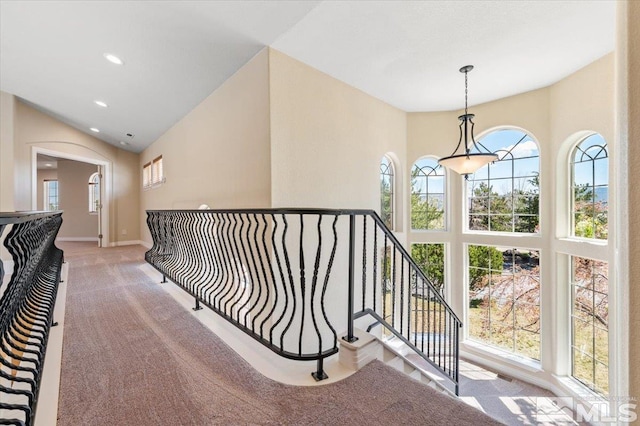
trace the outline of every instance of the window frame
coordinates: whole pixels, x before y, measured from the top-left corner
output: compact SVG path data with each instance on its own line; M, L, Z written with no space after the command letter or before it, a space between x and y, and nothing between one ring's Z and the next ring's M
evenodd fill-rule
M144 190L149 189L157 187L166 182L166 178L164 172L163 161L163 157L164 156L160 155L148 162L143 165L142 174L142 185Z
M59 188L58 179L43 179L43 211L55 211L59 210ZM54 209L49 208L51 199L52 198L50 193L51 189L49 184L52 182L56 182L56 188L55 193L56 205L55 203L56 208Z
M100 172L95 172L89 177L88 184L88 210L90 214L97 214L99 209L100 205L99 206L101 196L100 195ZM95 189L95 188L97 188L97 195Z
M449 225L450 221L448 216L449 206L448 198L449 196L447 170L437 163L437 159L428 155L422 156L415 160L412 165L410 170L409 181L409 228L411 232L431 232L433 233L449 231ZM442 179L442 224L442 228L413 228L413 208L412 201L414 193L413 188L414 171L416 168L421 172L426 182L427 192L418 194L425 194L428 201L430 199L429 194L431 194L428 190L428 179L431 177L441 177ZM418 166L418 163L425 160L432 163L429 165ZM431 169L428 174L422 171L427 167ZM418 241L412 241L412 243L418 243ZM433 168L431 164L436 165ZM441 194L435 192L432 194Z
M495 151L499 155L499 159L481 168L470 176L475 177L475 174L486 169L487 179L466 178L463 190L463 234L479 234L509 236L529 236L541 238L543 234L541 199L543 199L541 168L542 151L539 141L532 133L523 128L502 126L488 130L477 140L478 144L484 147L482 140L488 136L502 131L513 131L523 133L522 137L514 143ZM491 176L491 166L501 161L511 161L511 177L506 178L502 177L494 178L493 181L511 180L510 202L511 206L510 220L511 224L511 231L498 231L490 229L492 215L490 210L491 196L487 198L488 205L487 220L487 230L475 229L470 229L471 212L470 212L472 197L469 192L469 182L486 182L490 191L493 186ZM538 206L536 232L515 232L515 218L520 217L530 216L532 215L517 212L514 199L524 197L517 197L514 193L514 182L520 179L537 179L537 194ZM537 171L532 171L529 176L515 176L515 160L537 158ZM513 151L520 143L530 141L535 142L537 155L521 157L513 157ZM508 156L511 156L508 160L503 160Z
M385 221L383 215L383 197L382 188L383 176L389 176L390 178L389 186L390 194L390 227L388 224L389 230L396 231L396 192L396 170L394 162L389 156L384 154L380 162L380 173L379 175L381 187L380 194L380 215L383 222ZM386 170L383 170L384 162L386 159ZM385 172L390 170L390 174Z
M607 244L608 240L609 228L608 224L609 220L609 194L607 198L607 208L606 212L607 226L607 238L588 237L576 235L576 223L575 218L576 214L575 179L575 162L574 160L578 150L583 151L583 157L587 153L579 147L591 137L598 136L602 138L604 145L594 145L601 148L600 152L604 151L606 155L602 157L597 156L589 160L592 162L606 158L607 164L607 182L606 186L608 195L610 190L609 167L609 150L608 143L602 135L596 132L593 132L583 137L578 140L569 151L568 166L569 171L568 175L569 179L568 188L569 192L568 195L569 199L568 206L568 222L569 228L568 237L571 239L597 244ZM595 163L592 167L591 183L593 188L600 186L595 184ZM592 204L595 204L595 196L592 196L593 200Z
M507 358L513 359L514 357L524 364L533 365L540 365L543 351L543 313L542 294L543 290L542 283L542 267L540 263L543 256L543 250L539 248L525 247L517 245L504 245L492 243L474 243L468 242L464 244L464 248L466 263L465 273L466 277L465 298L465 320L467 324L465 336L465 341L488 349L488 351L505 353ZM511 349L499 345L493 342L491 338L484 340L477 336L471 334L471 327L470 312L471 306L470 271L472 267L470 260L469 251L471 246L475 246L486 247L496 249L503 253L510 250L514 251L512 255L515 259L515 251L530 252L536 251L538 255L538 261L537 265L538 271L537 275L538 287L537 305L538 313L538 332L534 333L521 327L518 328L514 325L511 331L513 339ZM518 331L522 331L538 335L538 358L531 357L524 353L517 351L516 346ZM513 299L512 302L511 314L505 321L515 323L515 311L514 307L518 304L531 304L527 302L520 302ZM494 284L490 278L487 288L489 289L489 301L490 305L488 309L490 314L492 310L491 303L491 294ZM518 274L515 273L515 262L511 268L511 276L512 286L516 286L515 281ZM489 334L492 330L491 323L491 318L489 318ZM491 277L493 269L486 269ZM512 290L511 297L516 293Z

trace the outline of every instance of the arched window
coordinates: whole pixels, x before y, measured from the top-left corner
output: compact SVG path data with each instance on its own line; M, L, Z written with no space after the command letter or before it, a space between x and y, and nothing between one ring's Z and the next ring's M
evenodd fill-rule
M97 213L98 209L100 205L100 175L96 172L91 175L88 182L88 196L89 204L88 202L89 213Z
M572 235L578 237L606 240L608 236L608 155L607 145L602 136L598 134L593 134L580 142L575 148L571 157L572 183Z
M468 214L468 229L474 231L508 232L515 233L539 233L539 151L537 143L526 133L521 130L509 129L491 132L478 142L497 155L499 159L495 162L483 167L468 177L467 186Z
M390 229L394 230L394 169L392 161L385 155L382 159L380 165L380 201L381 199L380 212L381 218L385 224Z
M444 169L438 164L436 160L428 158L422 158L414 163L411 174L411 227L415 230L445 230L445 178Z

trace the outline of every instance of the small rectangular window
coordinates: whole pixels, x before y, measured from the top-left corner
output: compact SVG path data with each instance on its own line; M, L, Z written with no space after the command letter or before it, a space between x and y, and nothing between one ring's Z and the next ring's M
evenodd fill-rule
M44 180L44 201L43 205L45 211L54 211L59 209L58 184L58 180Z
M143 166L143 187L147 188L164 183L165 180L163 166L162 156L159 156L152 161L147 163Z

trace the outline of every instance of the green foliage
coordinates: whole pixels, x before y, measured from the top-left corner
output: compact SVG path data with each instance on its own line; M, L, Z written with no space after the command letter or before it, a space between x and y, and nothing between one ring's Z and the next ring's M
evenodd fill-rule
M391 185L389 181L385 179L381 179L380 184L381 202L381 206L380 211L382 220L389 229L393 229L393 195Z
M608 216L606 203L597 201L593 187L587 184L581 184L574 187L574 235L580 237L587 238L604 239L608 239Z
M474 245L470 245L468 248L469 262L469 284L471 289L487 275L491 272L501 272L503 268L503 253L498 250L494 247Z
M417 182L419 170L414 168L412 172L411 212L411 228L417 230L440 229L444 229L444 209L436 201L428 199L423 199L423 194L421 194Z
M413 244L411 247L411 256L425 275L432 283L437 290L441 292L444 285L444 244Z
M499 232L509 232L536 233L539 221L539 177L537 172L528 182L530 186L526 188L516 188L505 194L500 194L493 190L493 186L481 181L477 186L473 187L468 226L470 230L481 230Z

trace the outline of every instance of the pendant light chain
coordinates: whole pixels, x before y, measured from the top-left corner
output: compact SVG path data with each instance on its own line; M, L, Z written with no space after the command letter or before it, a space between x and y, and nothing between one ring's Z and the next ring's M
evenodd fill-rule
M468 113L467 99L468 97L468 71L465 71L465 115L469 114Z

